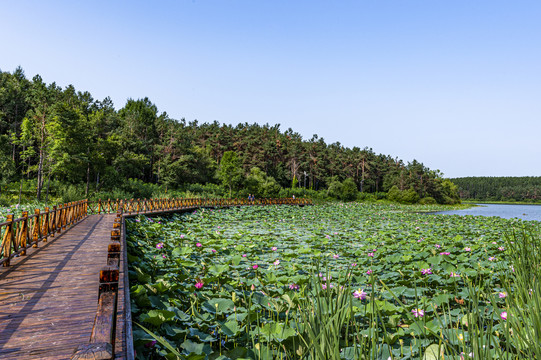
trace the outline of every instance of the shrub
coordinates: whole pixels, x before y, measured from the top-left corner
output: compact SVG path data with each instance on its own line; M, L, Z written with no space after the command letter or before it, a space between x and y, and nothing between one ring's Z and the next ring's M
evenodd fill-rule
M401 202L401 192L395 184L388 192L387 195L387 199L391 201L397 202Z
M401 202L405 204L414 204L418 202L420 197L419 196L415 189L411 188L409 189L401 192Z
M419 202L420 204L425 205L432 205L437 203L435 199L432 197L423 197Z
M353 179L349 178L343 181L341 188L340 197L340 198L345 201L351 201L356 199L357 197L358 189L357 191L357 186Z
M257 167L253 167L250 172L246 179L245 183L246 189L249 194L253 194L257 197L264 197L266 198L277 197L280 191L281 187L272 176L268 176L267 174Z
M387 198L387 193L385 192L377 192L373 193L375 199L378 200L382 200Z
M374 193L371 193L359 192L357 196L357 200L367 202L371 202L376 201L376 197Z
M342 194L342 184L337 178L333 178L327 190L327 195L336 199L340 199Z

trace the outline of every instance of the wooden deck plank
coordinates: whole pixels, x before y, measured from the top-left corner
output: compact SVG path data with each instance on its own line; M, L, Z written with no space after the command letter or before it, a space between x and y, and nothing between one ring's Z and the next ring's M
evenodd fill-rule
M68 359L78 345L88 342L96 314L98 295L98 272L106 263L108 245L115 215L93 215L60 235L50 239L38 248L29 250L27 255L12 259L10 268L0 268L0 359Z

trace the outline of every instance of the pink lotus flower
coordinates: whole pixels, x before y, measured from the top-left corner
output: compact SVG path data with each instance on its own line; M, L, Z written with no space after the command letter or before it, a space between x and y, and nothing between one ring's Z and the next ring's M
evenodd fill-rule
M366 299L367 295L367 293L362 289L357 289L353 294L354 297L359 299L362 300Z
M504 251L505 250L503 246L501 246L497 248L499 249L497 250Z
M186 236L183 234L181 234L180 237L182 239Z
M464 250L468 252L472 251L471 250L471 248L469 247L465 247Z
M256 264L255 264L251 267L255 270L258 269L258 265Z
M488 260L490 261L494 261L495 259L495 257L489 257Z
M294 284L290 284L289 287L291 290L298 290L300 288L299 285L292 283Z
M507 294L506 292L500 292L499 294L499 298L503 299L504 298L508 295Z
M502 320L507 320L507 317L508 315L506 311L502 311L504 312L501 312L500 316Z
M199 280L200 281L196 282L195 286L197 289L201 289L204 285L203 281Z
M366 272L367 275L371 275L373 271L370 269Z
M218 252L214 249L211 250L213 254L214 253Z
M272 247L271 250L273 251L277 251L277 247Z
M419 317L423 317L425 313L424 310L420 309L413 309L412 312L416 318Z
M351 265L352 267L356 267L357 265L357 263L352 263Z
M370 252L369 254L368 252L368 257L374 257L374 252Z
M165 243L161 242L157 244L156 247L158 249L162 249L164 246L164 244Z
M277 260L273 262L273 265L278 266L280 264L280 260Z
M157 341L155 340L151 340L153 341L147 342L144 346L147 348L153 348L155 345Z
M162 258L164 258L165 260L166 256L165 254L164 254L162 254Z
M451 271L450 277L460 277L460 275L456 273L452 272Z
M432 274L431 268L426 268L428 269L421 269L421 273L424 275Z
M196 242L196 247L202 247L202 244L198 242L197 244Z
M440 252L440 255L450 255L450 252Z
M439 249L440 247L441 249L441 245L437 244L434 246Z
M338 254L334 254L333 257L334 259L338 259L339 257L339 255Z
M242 257L245 258L247 257L247 254L242 254Z

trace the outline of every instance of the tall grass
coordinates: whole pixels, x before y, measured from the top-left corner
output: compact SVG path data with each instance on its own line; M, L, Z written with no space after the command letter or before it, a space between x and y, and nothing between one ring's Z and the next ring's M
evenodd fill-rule
M487 279L466 280L470 300L461 309L459 320L455 321L448 308L441 309L437 317L442 329L439 335L441 350L436 356L431 357L425 352L425 359L473 359L486 360L493 359L520 360L541 359L541 285L539 281L541 274L541 238L538 225L526 224L521 228L512 230L504 236L510 261L501 266L494 275L499 279L499 289L489 288Z

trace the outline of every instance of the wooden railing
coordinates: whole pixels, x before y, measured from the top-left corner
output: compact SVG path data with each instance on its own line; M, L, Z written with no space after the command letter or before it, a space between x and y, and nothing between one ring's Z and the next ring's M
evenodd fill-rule
M178 209L193 207L249 206L274 205L312 205L311 199L301 198L296 199L292 198L263 199L256 199L252 201L245 199L207 199L165 198L162 199L133 199L99 200L95 203L89 204L89 212L97 214L106 213L114 213L120 211L127 214L166 211L174 211Z
M11 259L16 256L25 256L28 248L32 247L37 248L40 241L46 242L49 237L53 237L67 228L83 219L87 216L87 200L58 205L51 208L47 207L43 210L35 209L35 214L29 215L27 211L22 212L22 217L15 219L13 214L7 215L6 221L0 224L0 236L2 240L0 251L0 263L5 267L9 266Z

